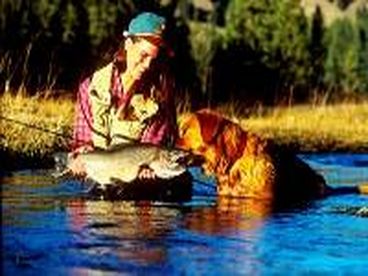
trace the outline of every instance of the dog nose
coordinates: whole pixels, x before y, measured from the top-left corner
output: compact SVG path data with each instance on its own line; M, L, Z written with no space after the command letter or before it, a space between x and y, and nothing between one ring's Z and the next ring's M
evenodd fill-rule
M202 155L194 154L191 156L190 165L193 166L199 166L203 165L204 161L205 163L205 159Z

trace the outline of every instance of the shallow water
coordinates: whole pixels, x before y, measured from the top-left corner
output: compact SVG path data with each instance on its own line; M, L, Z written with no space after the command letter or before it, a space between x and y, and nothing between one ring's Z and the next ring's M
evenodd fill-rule
M194 195L190 202L176 203L90 200L84 196L87 187L76 181L55 181L48 170L33 171L19 171L0 178L2 189L2 263L3 275L63 275L98 274L115 275L119 274L204 275L368 275L368 217L358 212L368 207L368 197L361 195L341 195L313 201L304 206L272 213L266 203L258 201L215 198L214 186L209 179L204 179L194 170L193 176L202 180L194 184ZM330 186L353 185L368 181L368 154L317 154L300 156L314 168L322 173Z

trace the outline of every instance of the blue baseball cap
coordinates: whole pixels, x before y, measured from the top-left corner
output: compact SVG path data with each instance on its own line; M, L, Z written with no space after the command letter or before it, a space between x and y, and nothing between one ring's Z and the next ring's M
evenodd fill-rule
M128 30L123 33L125 37L132 36L152 36L161 37L162 34L165 27L166 22L165 18L162 17L154 13L150 12L144 12L139 14L134 18L131 21L128 27Z

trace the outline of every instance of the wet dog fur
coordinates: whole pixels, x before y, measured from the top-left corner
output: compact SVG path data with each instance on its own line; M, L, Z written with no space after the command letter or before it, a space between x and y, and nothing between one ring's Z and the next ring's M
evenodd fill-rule
M322 176L317 173L308 165L293 153L275 144L271 141L245 130L233 121L214 111L205 109L196 112L182 115L179 121L179 138L177 142L177 146L203 156L205 160L203 167L205 173L215 175L217 180L217 191L219 196L245 197L272 200L276 203L285 204L313 198L321 197L327 194L329 189Z

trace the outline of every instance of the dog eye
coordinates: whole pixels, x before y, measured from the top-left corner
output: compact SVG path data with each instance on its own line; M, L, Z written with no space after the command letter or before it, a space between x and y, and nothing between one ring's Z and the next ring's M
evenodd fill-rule
M179 135L180 137L184 136L187 132L188 130L188 126L183 126L183 127L179 129Z
M204 153L205 151L206 153L207 147L203 145L202 145L197 148L198 152Z

